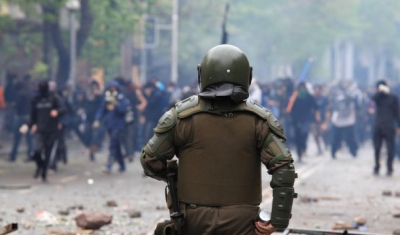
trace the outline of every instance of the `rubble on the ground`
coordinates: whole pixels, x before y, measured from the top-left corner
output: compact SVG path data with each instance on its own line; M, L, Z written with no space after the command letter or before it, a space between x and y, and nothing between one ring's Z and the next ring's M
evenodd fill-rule
M103 226L106 225L111 224L113 216L109 214L104 213L92 212L84 212L75 217L76 225L80 228L88 230L95 230L99 229Z
M140 218L141 216L141 212L134 209L131 209L127 211L128 214L130 218Z
M118 205L115 200L110 200L108 201L107 201L106 205L109 207L117 207Z
M59 210L58 213L63 216L68 216L69 214L69 210L68 209L66 210Z
M366 219L360 216L358 216L354 218L353 221L359 226L364 226L366 223Z
M23 213L25 210L25 208L23 207L19 207L15 210L19 213Z
M382 192L382 195L385 196L392 196L392 191L388 190L386 190Z

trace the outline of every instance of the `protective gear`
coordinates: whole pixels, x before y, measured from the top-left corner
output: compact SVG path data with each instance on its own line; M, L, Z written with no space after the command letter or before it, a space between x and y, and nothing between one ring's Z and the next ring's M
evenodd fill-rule
M203 58L201 65L198 66L198 84L199 82L201 93L209 86L221 83L228 83L243 87L247 91L248 91L252 76L252 69L246 56L240 49L231 45L226 44L222 45L219 45L209 50L207 54Z
M297 198L297 195L294 191L294 182L297 177L293 164L288 164L279 168L273 173L271 182L270 184L273 189L273 197L271 217L271 223L274 227L279 228L286 228L288 225L291 218L291 213L293 201L293 198Z
M202 92L198 95L206 99L210 99L219 100L222 98L224 98L228 97L234 101L235 103L239 103L249 97L249 92L243 88L243 87L228 83L221 83L209 86Z
M269 162L268 167L270 169L269 173L272 173L274 169L275 165L275 164L279 162L285 158L287 158L291 157L291 154L285 143L285 139L280 138L275 135L275 134L271 132L268 136L264 142L263 146L263 150L265 148L269 148L272 153L275 157Z
M175 124L177 120L177 114L176 109L172 108L163 115L159 120L157 125L155 129L154 128L155 133L163 133L171 129Z

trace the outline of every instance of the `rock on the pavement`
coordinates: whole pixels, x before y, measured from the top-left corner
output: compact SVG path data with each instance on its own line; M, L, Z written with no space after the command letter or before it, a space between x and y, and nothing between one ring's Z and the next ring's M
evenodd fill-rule
M140 218L141 216L141 212L133 209L131 209L127 211L129 215L130 218Z
M388 190L386 190L382 192L382 195L385 196L392 196L392 191Z
M393 214L393 217L396 218L400 218L400 213L397 213Z
M400 229L397 229L393 231L393 235L400 235Z
M117 207L118 206L116 202L117 201L112 200L108 200L110 201L107 201L106 205L109 207Z
M68 216L69 214L69 210L68 209L66 210L59 210L58 213L63 216Z
M85 212L78 215L75 219L77 226L83 229L91 229L96 230L101 228L102 226L106 225L111 224L112 220L112 215L104 213L89 212Z
M362 226L366 224L366 219L360 216L355 217L353 220L356 224L357 223L358 226Z
M19 207L16 209L18 213L23 213L25 211L24 207Z

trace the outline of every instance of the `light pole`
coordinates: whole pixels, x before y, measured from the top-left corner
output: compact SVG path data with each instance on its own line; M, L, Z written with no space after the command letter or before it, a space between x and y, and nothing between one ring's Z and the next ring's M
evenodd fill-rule
M179 0L173 0L173 4L172 23L172 36L171 57L171 81L175 83L178 81L178 32L179 26L178 28L179 16L178 12L179 4Z
M76 66L76 35L77 30L76 17L76 11L80 9L80 1L78 0L68 0L66 4L66 8L68 9L69 13L69 17L70 39L70 69L68 82L73 90L75 88Z

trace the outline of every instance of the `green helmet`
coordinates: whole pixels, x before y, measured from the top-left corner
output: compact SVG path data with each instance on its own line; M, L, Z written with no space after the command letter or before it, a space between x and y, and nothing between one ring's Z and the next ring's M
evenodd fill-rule
M252 69L246 56L240 49L232 45L224 44L213 47L210 49L204 57L202 61L201 65L198 66L198 80L201 92L208 86L220 83L230 83L236 85L241 86L248 91L252 76Z

